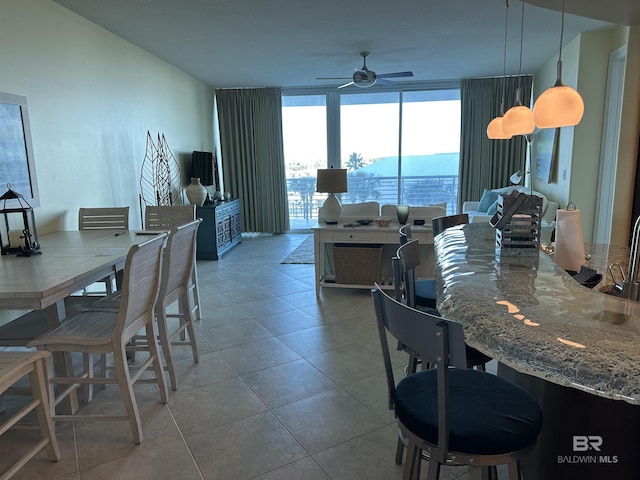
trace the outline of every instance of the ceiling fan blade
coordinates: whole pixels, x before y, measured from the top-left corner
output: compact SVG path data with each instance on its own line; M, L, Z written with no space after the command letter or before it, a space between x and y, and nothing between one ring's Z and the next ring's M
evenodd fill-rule
M409 77L413 77L413 72L409 71L404 71L406 72L395 72L391 73L379 74L378 73L377 78L390 78Z
M339 89L347 87L352 85L356 85L355 84L353 81L339 86L337 88Z
M376 83L379 84L384 85L391 86L395 85L395 82L382 78L379 77L379 75L376 79Z
M347 80L353 78L351 77L316 77L316 80Z

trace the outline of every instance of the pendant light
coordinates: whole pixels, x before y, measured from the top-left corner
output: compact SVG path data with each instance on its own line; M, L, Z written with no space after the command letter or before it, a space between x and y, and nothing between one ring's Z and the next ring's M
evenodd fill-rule
M506 135L527 135L533 132L535 128L533 113L531 109L522 105L522 88L518 87L516 95L516 105L506 112L503 119L502 126ZM522 0L521 30L520 49L519 78L520 85L522 82L522 60L523 42L524 20L524 11L525 1Z
M534 117L536 126L540 128L554 128L566 126L572 126L579 123L584 113L584 103L582 98L578 92L570 87L563 85L561 80L562 68L562 62L561 58L564 26L564 0L562 0L562 15L559 56L557 64L557 79L555 85L541 94L534 104Z
M487 135L489 139L509 139L513 136L505 134L502 127L504 112L505 81L506 73L506 61L507 43L508 21L508 13L510 4L510 0L506 0L505 31L504 43L503 64L502 90L501 97L500 111L499 115L490 122L487 127Z

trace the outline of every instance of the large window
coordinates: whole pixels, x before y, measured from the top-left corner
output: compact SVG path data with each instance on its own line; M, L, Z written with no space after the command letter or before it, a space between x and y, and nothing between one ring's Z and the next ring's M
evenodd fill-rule
M428 88L407 90L386 88L331 90L320 92L283 92L283 133L291 225L292 229L307 228L317 222L317 211L327 195L315 193L316 168L339 167L348 169L348 192L340 196L343 203L354 203L373 200L383 204L407 204L416 206L447 202L448 213L454 213L457 200L460 131L460 111L459 90L455 85L445 88Z

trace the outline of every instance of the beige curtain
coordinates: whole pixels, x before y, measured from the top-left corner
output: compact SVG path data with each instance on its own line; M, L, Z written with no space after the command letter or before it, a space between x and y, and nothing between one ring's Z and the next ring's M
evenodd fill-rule
M283 150L281 89L277 88L262 88L260 89L215 89L218 111L223 175L225 188L233 197L241 199L241 215L244 232L283 233L289 230L288 204Z
M505 112L516 104L517 88L522 87L522 105L531 104L532 76L465 79L461 81L461 131L458 212L464 201L475 201L479 200L485 188L497 188L509 185L509 178L511 174L524 167L527 149L526 139L522 136L515 136L509 140L489 140L486 134L486 128L489 122L500 113L500 106L504 84Z

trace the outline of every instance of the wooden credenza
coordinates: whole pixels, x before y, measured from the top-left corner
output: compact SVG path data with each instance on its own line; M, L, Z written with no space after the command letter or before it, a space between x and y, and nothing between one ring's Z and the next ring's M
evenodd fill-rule
M197 260L217 260L227 251L242 241L241 231L240 210L240 200L230 200L232 201L221 202L196 208L196 216L203 219L199 228L197 236L197 249L196 256Z
M372 284L360 284L340 283L336 282L335 273L335 264L332 251L333 245L338 244L381 245L383 249L380 270L381 281L379 285L383 288L392 288L392 276L391 259L394 255L399 245L399 228L402 226L397 223L392 223L386 227L379 227L374 224L363 226L349 227L342 224L316 224L312 228L314 235L314 253L316 294L318 297L321 288L359 288L368 289L372 288ZM419 240L421 251L421 264L416 274L420 278L433 278L433 238L431 225L427 226L412 226L412 238Z

